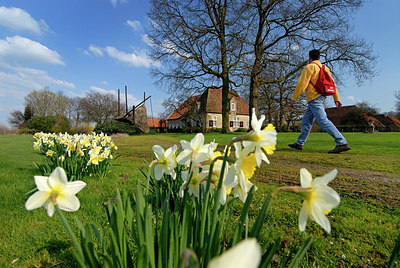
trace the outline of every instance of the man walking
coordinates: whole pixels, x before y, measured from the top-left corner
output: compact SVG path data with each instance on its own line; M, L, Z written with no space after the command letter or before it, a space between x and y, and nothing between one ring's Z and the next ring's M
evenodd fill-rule
M296 149L301 150L309 135L315 119L320 127L335 139L336 147L332 150L328 151L328 153L335 153L337 154L344 151L350 150L350 147L344 137L332 122L328 119L323 105L326 97L318 93L317 92L313 85L317 82L322 65L320 61L320 54L319 50L311 50L309 53L309 63L303 70L299 79L290 104L293 109L294 107L294 103L305 90L308 105L302 120L302 130L297 142L293 144L289 144L289 147ZM333 97L337 108L341 108L342 106L337 90ZM325 68L330 76L330 72L329 68L325 66Z

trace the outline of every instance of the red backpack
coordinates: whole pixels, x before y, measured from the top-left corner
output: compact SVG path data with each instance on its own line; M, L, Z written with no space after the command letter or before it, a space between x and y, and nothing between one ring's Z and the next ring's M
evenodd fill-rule
M319 94L326 96L332 95L336 93L336 86L332 78L328 72L326 70L324 65L323 64L321 68L317 63L313 62L313 63L317 65L320 69L319 77L316 83L314 85L310 80L310 82Z

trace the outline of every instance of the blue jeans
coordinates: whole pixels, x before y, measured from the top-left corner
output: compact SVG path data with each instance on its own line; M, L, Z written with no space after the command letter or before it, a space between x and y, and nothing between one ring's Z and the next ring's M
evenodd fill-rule
M302 120L302 130L300 136L298 137L297 144L304 145L309 135L315 119L320 127L334 138L337 145L342 145L347 144L346 140L333 123L328 119L323 105L325 100L325 96L321 96L316 99L308 103L308 106Z

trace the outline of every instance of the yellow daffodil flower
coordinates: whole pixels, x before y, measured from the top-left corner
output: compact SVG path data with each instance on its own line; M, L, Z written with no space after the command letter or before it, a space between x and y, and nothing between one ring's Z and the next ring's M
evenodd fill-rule
M251 125L253 129L251 133L243 143L244 146L248 148L255 153L257 166L260 166L262 161L269 163L269 161L262 148L266 148L267 152L271 152L272 147L267 146L273 146L276 142L276 138L277 134L275 130L272 125L268 125L265 129L261 130L262 125L265 118L265 114L261 116L260 120L258 120L255 113L255 109L253 107L252 114L252 118Z
M54 213L55 205L58 205L61 210L72 212L78 210L80 206L79 199L75 196L86 184L85 182L79 181L68 182L65 172L62 168L58 167L51 173L50 177L38 176L34 176L35 181L38 191L28 198L25 207L28 210L32 210L41 207L45 207L50 218Z

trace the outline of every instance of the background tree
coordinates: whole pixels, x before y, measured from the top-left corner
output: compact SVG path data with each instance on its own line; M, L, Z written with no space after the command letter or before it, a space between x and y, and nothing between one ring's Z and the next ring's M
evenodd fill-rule
M163 65L154 71L160 82L167 79L171 91L181 92L181 90L204 88L204 84L209 84L214 81L222 81L225 94L227 85L240 86L243 78L248 77L250 113L252 108L258 110L259 90L263 85L280 83L288 79L298 78L300 70L307 64L309 49L320 49L322 53L321 61L329 66L338 84L344 76L350 73L355 76L360 83L374 75L374 63L376 59L369 44L354 35L350 23L355 10L363 4L365 0L258 0L248 1L244 0L204 1L196 0L179 3L179 1L153 0L150 15L153 27L149 35L153 43L153 56ZM285 67L285 71L278 76L274 75L263 76L275 64ZM227 102L227 95L224 95L223 101ZM222 115L227 116L225 109Z
M24 127L26 123L24 115L21 111L17 110L13 110L10 114L9 118L8 116L8 121L10 125L16 128L20 129Z
M380 113L380 110L374 106L365 101L359 101L361 102L357 102L356 104L362 111L368 115L375 115Z
M229 132L229 101L228 97L231 81L231 74L238 64L242 55L244 30L243 23L244 16L240 8L240 1L224 0L195 0L189 1L167 0L152 0L149 15L152 25L149 35L153 47L152 56L163 65L158 68L153 69L153 74L157 77L159 82L167 84L170 93L176 96L184 90L186 97L192 96L196 93L215 82L222 83L222 132Z
M400 118L400 91L396 91L398 92L395 92L396 106L395 105L396 109L396 116L399 120Z
M118 102L115 96L111 94L102 93L98 92L91 91L86 94L84 98L79 101L79 105L80 105L82 109L82 114L86 115L90 122L94 122L97 124L101 124L112 119L116 117L117 113L118 106Z
M31 91L25 98L25 105L30 107L31 110L33 110L33 114L39 116L51 116L64 115L68 107L68 98L60 91L56 93L52 92L47 87L42 90L36 91Z
M275 84L294 76L298 77L300 71L307 62L309 49L319 49L325 57L321 59L322 63L329 65L334 75L338 78L346 72L351 72L361 83L365 78L370 78L374 75L373 65L375 57L372 53L371 46L361 39L353 36L351 27L349 23L352 19L354 11L363 4L364 0L327 0L323 1L317 0L302 1L298 0L254 0L247 3L252 12L252 17L257 18L251 28L254 32L249 40L252 44L253 58L248 67L250 81L249 100L250 108L258 109L258 88L264 84ZM260 75L269 64L277 62L286 66L286 71L279 76L266 79Z

